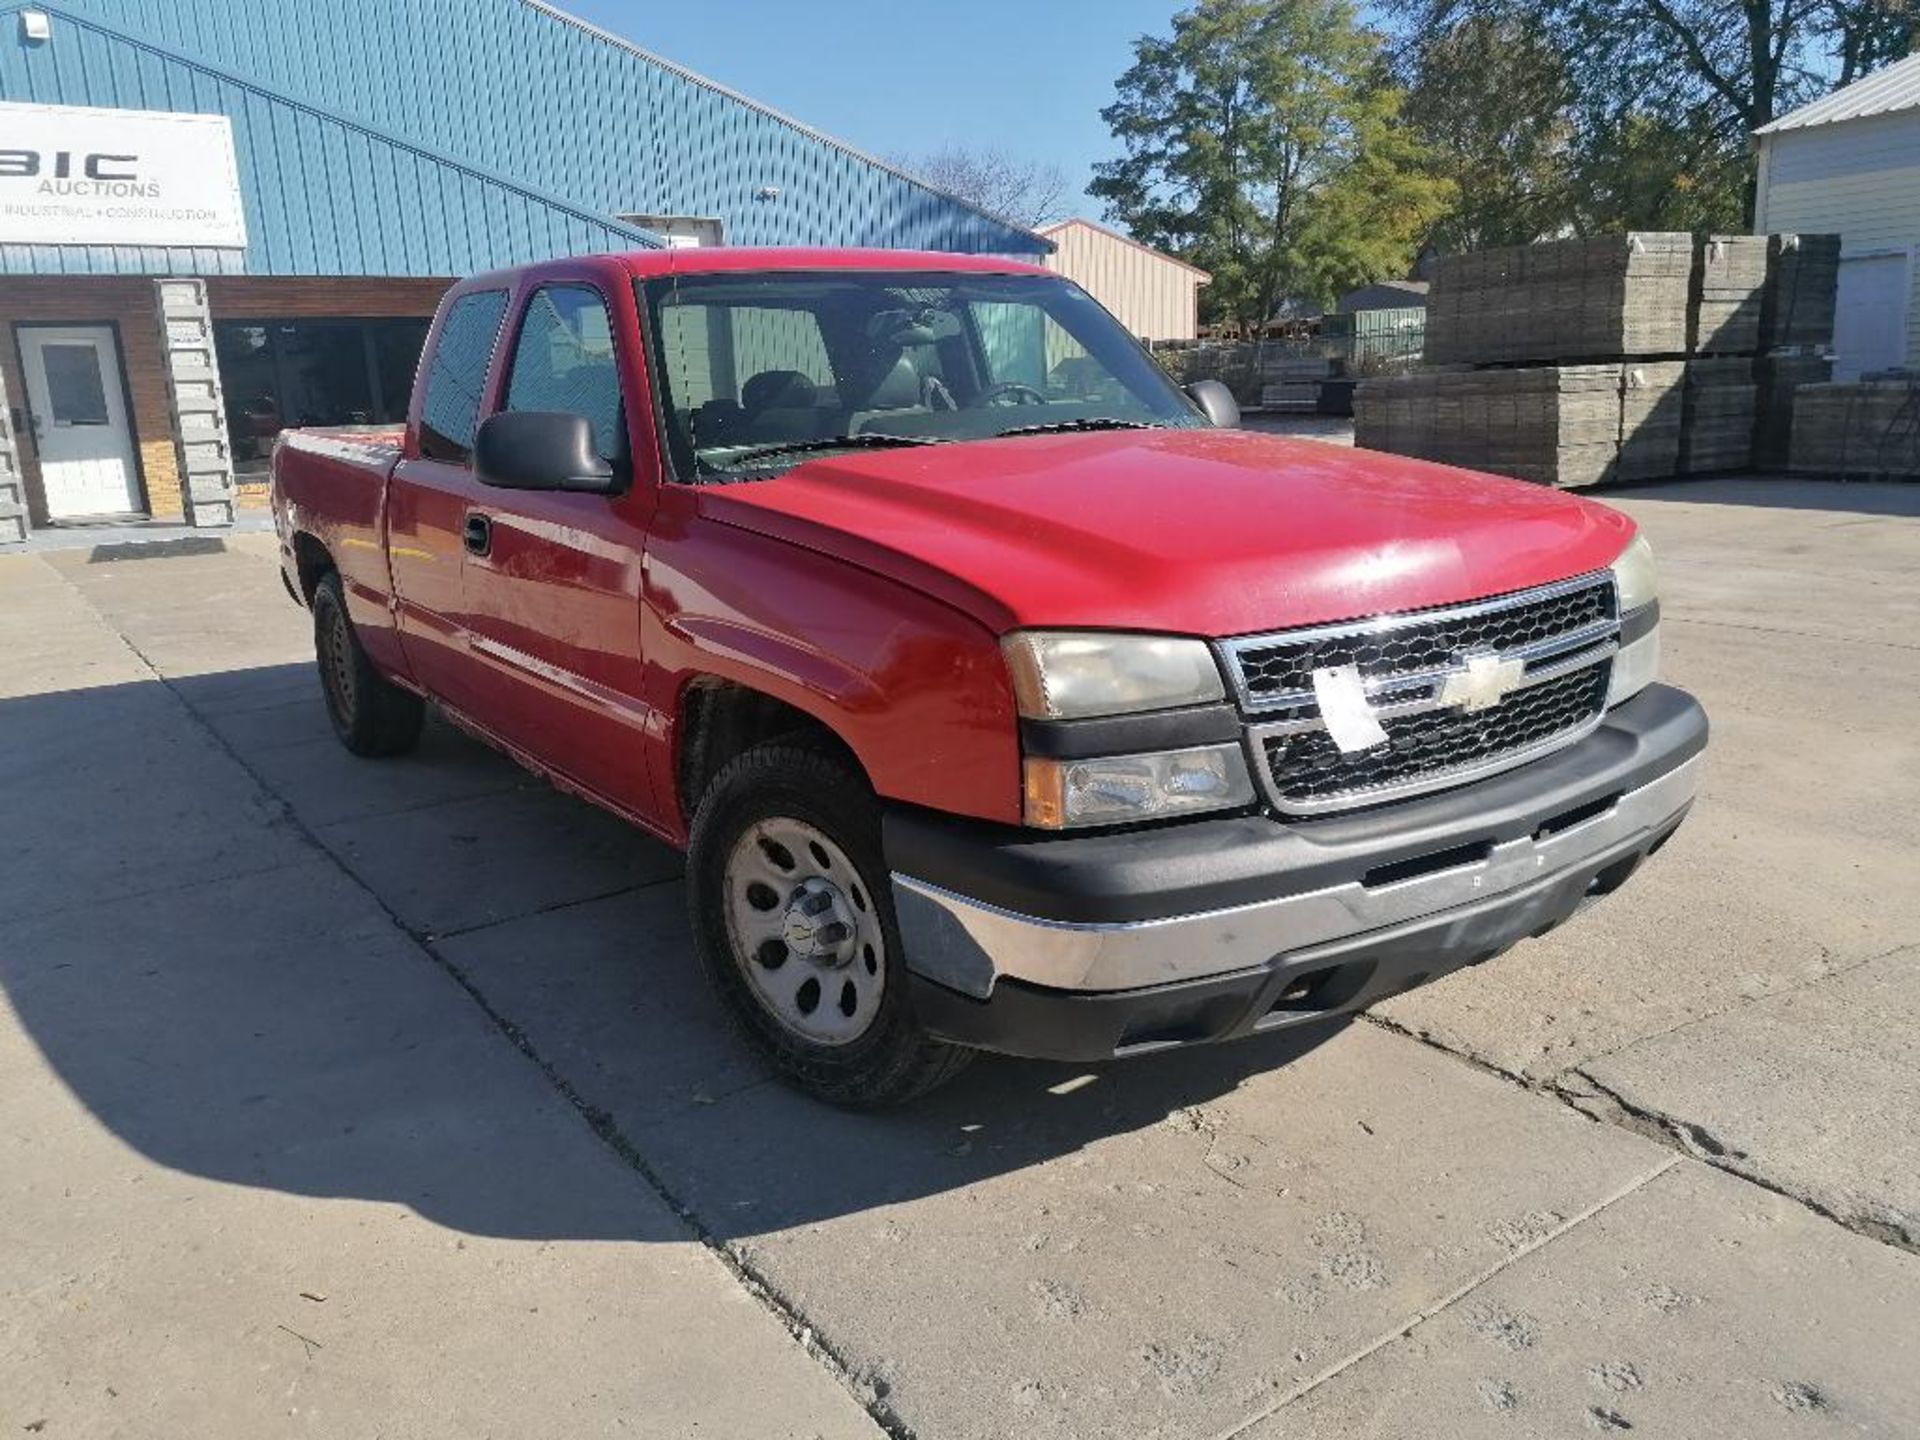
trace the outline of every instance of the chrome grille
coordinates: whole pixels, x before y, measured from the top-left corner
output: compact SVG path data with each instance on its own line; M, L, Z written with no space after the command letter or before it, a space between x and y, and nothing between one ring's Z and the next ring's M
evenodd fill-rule
M1602 572L1485 601L1227 642L1222 649L1241 704L1250 717L1256 767L1277 810L1302 815L1334 810L1458 784L1515 765L1574 741L1597 724L1603 711L1620 624L1612 575ZM1344 755L1326 732L1312 685L1314 669L1355 665L1388 742L1369 751ZM1488 655L1520 663L1516 687L1489 708L1471 710L1442 699L1449 677L1465 672L1469 658Z
M1604 705L1611 665L1591 665L1519 691L1493 710L1475 713L1436 709L1383 719L1388 743L1355 756L1342 755L1325 730L1271 736L1264 741L1264 765L1273 794L1286 806L1303 810L1330 799L1356 805L1396 788L1412 776L1428 781L1475 768L1492 757L1525 759L1580 729Z

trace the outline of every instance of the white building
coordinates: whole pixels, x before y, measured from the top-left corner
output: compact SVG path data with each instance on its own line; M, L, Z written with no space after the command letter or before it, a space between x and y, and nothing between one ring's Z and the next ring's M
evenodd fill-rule
M1920 367L1920 56L1915 54L1760 128L1756 232L1838 232L1842 242L1835 338L1835 374L1840 378L1903 365Z
M1121 321L1135 335L1150 341L1195 339L1198 331L1198 290L1210 280L1208 273L1121 234L1080 218L1041 228L1038 233L1056 244L1055 252L1040 262L1075 282Z

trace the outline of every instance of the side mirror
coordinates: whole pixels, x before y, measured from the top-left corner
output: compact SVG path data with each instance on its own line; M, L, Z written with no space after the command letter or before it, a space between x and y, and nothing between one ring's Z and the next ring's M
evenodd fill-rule
M592 425L584 416L570 412L506 411L490 416L479 426L472 454L476 479L494 488L606 494L618 488L614 468L597 453Z
M1185 387L1185 392L1199 407L1215 427L1234 428L1239 426L1241 416L1238 404L1230 389L1220 381L1212 379L1202 379Z

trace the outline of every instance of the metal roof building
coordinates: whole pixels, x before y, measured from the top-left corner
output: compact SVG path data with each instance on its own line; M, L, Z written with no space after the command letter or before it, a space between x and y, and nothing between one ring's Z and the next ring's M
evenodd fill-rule
M1895 63L1776 120L1756 132L1759 160L1755 232L1837 232L1843 237L1834 338L1835 375L1842 378L1899 366L1920 366L1920 54Z
M1051 244L764 106L535 0L0 0L0 391L0 543L35 525L140 513L218 519L231 511L233 468L245 482L282 424L379 422L398 418L427 318L452 277L545 256L670 243L863 245L1043 256Z
M1075 281L1119 319L1130 332L1148 341L1191 340L1198 334L1198 290L1210 280L1208 273L1179 259L1091 221L1075 218L1041 228L1040 234L1055 243L1054 254L1041 263Z

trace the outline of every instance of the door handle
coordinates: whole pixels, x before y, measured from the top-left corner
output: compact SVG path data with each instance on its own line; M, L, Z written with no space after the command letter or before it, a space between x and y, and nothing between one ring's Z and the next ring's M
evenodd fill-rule
M491 535L491 522L489 517L483 513L471 512L466 516L464 528L464 542L466 550L474 555L485 556L490 551Z

